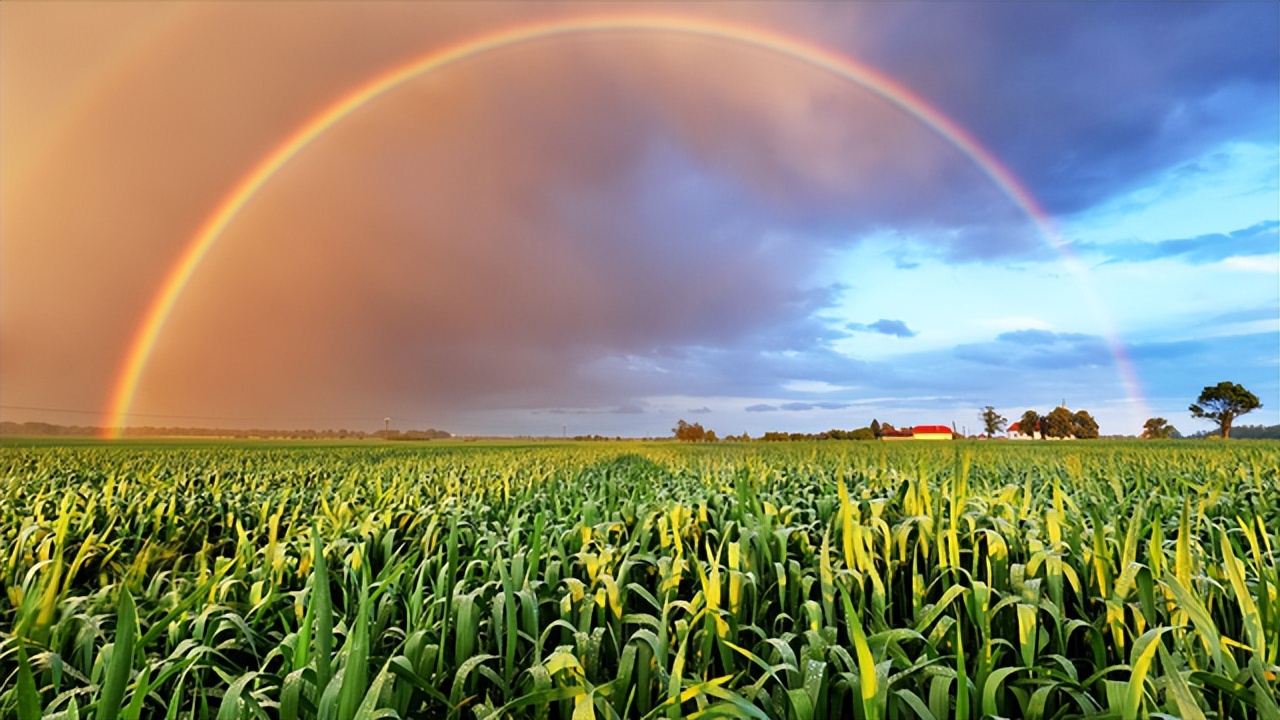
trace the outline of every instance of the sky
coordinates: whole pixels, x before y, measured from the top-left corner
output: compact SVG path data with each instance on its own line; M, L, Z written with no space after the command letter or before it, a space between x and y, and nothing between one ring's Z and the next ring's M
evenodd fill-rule
M1087 409L1108 435L1140 434L1145 418L1163 416L1185 434L1212 427L1186 410L1206 385L1240 382L1264 403L1238 423L1280 423L1280 5L1272 3L514 3L4 3L0 12L0 419L60 424L361 429L438 427L458 434L668 436L680 418L726 434L943 423L976 432L988 404L1014 422L1025 410ZM176 292L146 354L138 341L185 252L256 167L333 104L398 67L534 24L661 17L668 26L737 27L718 35L639 27L538 36L493 47L407 79L328 124L246 195ZM786 41L799 55L740 40L743 28ZM815 59L866 72L859 83ZM131 358L141 358L131 392L123 392Z

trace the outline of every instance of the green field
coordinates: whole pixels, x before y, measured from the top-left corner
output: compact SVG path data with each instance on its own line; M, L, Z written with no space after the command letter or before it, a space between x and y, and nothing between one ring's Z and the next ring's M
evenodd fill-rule
M0 717L187 718L629 718L640 717L873 718L1086 717L1279 718L1280 576L1280 442L861 443L839 442L693 446L664 443L337 445L179 443L7 443L0 450Z

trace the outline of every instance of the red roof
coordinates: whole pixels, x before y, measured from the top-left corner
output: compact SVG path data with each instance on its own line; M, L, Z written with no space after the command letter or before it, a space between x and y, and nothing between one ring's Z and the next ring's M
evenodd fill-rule
M953 430L949 427L944 425L918 425L913 428L914 434L930 433L943 434L941 433L952 434Z
M1015 422L1007 428L1007 432L1019 432L1020 422Z

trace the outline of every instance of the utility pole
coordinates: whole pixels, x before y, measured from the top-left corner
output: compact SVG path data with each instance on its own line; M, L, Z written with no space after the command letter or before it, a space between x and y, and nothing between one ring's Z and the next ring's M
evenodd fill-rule
M386 416L384 419L384 436L389 438L389 425L391 418Z

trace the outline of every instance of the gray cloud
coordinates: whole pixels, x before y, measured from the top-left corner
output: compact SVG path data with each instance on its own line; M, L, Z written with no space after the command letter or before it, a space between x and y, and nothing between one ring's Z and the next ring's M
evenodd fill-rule
M958 345L953 351L956 358L985 365L1059 369L1094 366L1110 366L1113 362L1110 350L1105 340L1101 337L1075 333L1058 333L1034 329L1003 333L991 342Z
M1036 346L1053 345L1061 343L1072 343L1089 342L1100 339L1093 336L1077 333L1060 333L1039 329L1026 329L1003 333L997 336L997 342L1010 343L1028 346Z
M848 329L861 332L870 332L904 338L914 337L916 333L908 328L904 321L898 320L881 319L870 324L852 323L847 324Z
M778 405L778 408L785 411L801 412L802 411L809 411L817 409L832 410L846 409L852 405L850 403L832 402L820 402L816 403L804 402L789 402Z
M768 404L754 404L744 408L745 411L753 413L764 412L773 412L780 409L776 406Z
M639 415L647 412L645 405L641 403L629 403L623 405L605 408L554 408L533 411L534 414L568 415Z
M1214 233L1201 235L1191 238L1173 239L1155 242L1143 242L1129 241L1101 244L1089 243L1077 243L1073 245L1076 251L1101 255L1108 258L1107 263L1119 263L1142 262L1160 259L1178 259L1189 264L1200 265L1224 260L1231 257L1258 255L1273 255L1280 251L1280 221L1269 220L1228 233Z
M1206 321L1204 325L1213 326L1235 323L1280 319L1280 307L1274 306L1266 306L1223 313L1213 316Z
M1274 30L1280 11L1273 3L1092 4L1032 3L953 6L950 11L926 4L878 5L870 16L897 28L903 34L866 31L866 38L875 48L863 56L892 71L967 127L1021 178L1052 214L1076 212L1133 187L1145 177L1238 138L1273 144L1280 105L1274 89L1280 81L1280 38ZM978 36L990 42L971 43Z

